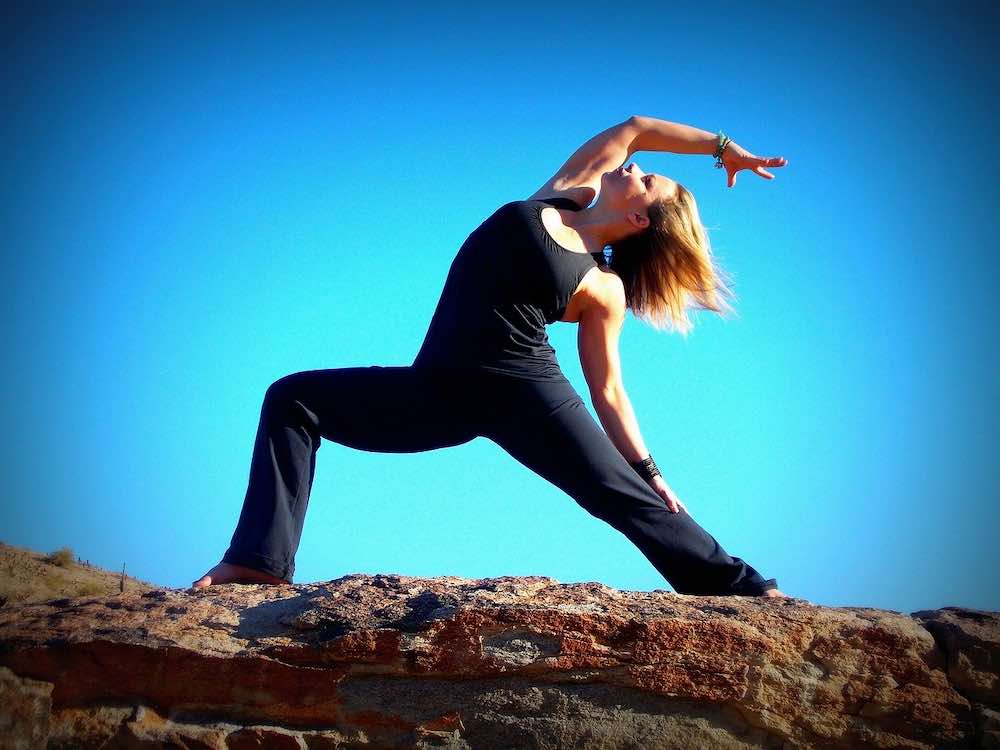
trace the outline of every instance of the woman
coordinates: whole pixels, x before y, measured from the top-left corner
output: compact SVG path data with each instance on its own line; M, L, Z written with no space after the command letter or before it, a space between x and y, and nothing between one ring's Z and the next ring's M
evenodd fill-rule
M784 158L757 158L724 136L653 118L633 116L589 139L530 199L505 203L469 235L453 261L422 346L411 365L357 367L296 372L276 380L266 391L255 441L248 488L238 524L223 560L192 586L197 589L228 582L290 583L322 437L359 450L395 453L423 451L462 444L480 436L490 439L521 463L566 492L587 511L625 534L679 594L788 597L743 560L729 555L692 517L657 469L643 441L622 381L617 345L626 309L658 326L667 324L685 334L691 328L684 309L690 305L723 313L729 291L712 262L709 244L691 194L672 179L623 164L638 150L714 155L733 186L738 171L749 168L766 179L774 178L765 168L785 166ZM606 432L599 427L560 368L544 328L557 320L579 324L579 353L592 401ZM609 264L602 251L610 245L613 254Z

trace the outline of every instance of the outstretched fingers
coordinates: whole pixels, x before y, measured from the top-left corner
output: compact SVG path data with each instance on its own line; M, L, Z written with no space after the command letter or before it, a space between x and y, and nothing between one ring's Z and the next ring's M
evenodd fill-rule
M782 157L770 157L758 159L758 164L754 167L753 171L759 175L768 179L774 179L774 175L763 168L766 167L782 167L787 164L787 160Z
M782 167L787 165L787 160L783 157L765 157L763 158L751 157L748 164L745 160L742 165L738 166L734 165L727 168L728 178L727 186L731 188L736 184L736 174L743 169L751 169L753 172L766 179L774 179L774 175L764 167Z

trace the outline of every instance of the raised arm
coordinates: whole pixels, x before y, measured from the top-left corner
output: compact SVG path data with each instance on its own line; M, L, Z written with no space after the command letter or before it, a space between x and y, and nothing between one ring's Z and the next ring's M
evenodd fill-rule
M636 124L638 132L633 142L636 151L662 151L683 154L713 154L718 144L718 138L716 134L687 125L650 117L636 115L632 118Z
M655 118L635 115L631 118L637 130L631 145L632 151L661 151L684 154L699 154L714 155L720 140L718 135L687 125ZM765 179L773 179L774 175L767 171L764 167L782 167L788 165L785 157L757 157L730 139L722 152L722 164L727 172L727 186L734 187L736 180L736 173L743 169L749 169Z
M548 197L567 197L585 207L593 201L600 189L602 174L623 165L634 152L633 141L640 131L634 116L608 128L593 136L577 149L568 159L529 199Z
M636 151L663 151L684 154L700 154L713 155L720 142L717 135L695 127L652 117L634 115L596 134L579 147L568 159L529 199L548 197L566 197L585 207L590 205L599 192L603 173L617 168L627 162ZM734 187L736 172L748 168L767 180L774 177L764 167L783 167L788 161L782 157L756 157L734 141L729 141L722 154L722 161L727 173L729 187Z

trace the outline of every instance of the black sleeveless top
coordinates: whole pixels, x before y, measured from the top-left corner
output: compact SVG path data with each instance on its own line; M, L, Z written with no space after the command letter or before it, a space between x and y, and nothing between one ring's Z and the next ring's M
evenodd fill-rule
M580 253L565 248L554 241L542 225L541 212L547 204L576 211L582 209L566 197L509 202L498 209L467 237L454 259L422 345L414 361L413 367L474 368L532 380L565 380L544 326L559 320L585 273L605 260L603 253Z

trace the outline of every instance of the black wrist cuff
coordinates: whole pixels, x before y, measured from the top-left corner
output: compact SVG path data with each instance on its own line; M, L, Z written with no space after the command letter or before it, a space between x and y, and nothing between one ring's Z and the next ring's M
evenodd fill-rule
M646 458L629 464L644 480L649 481L655 476L661 474L651 455Z

